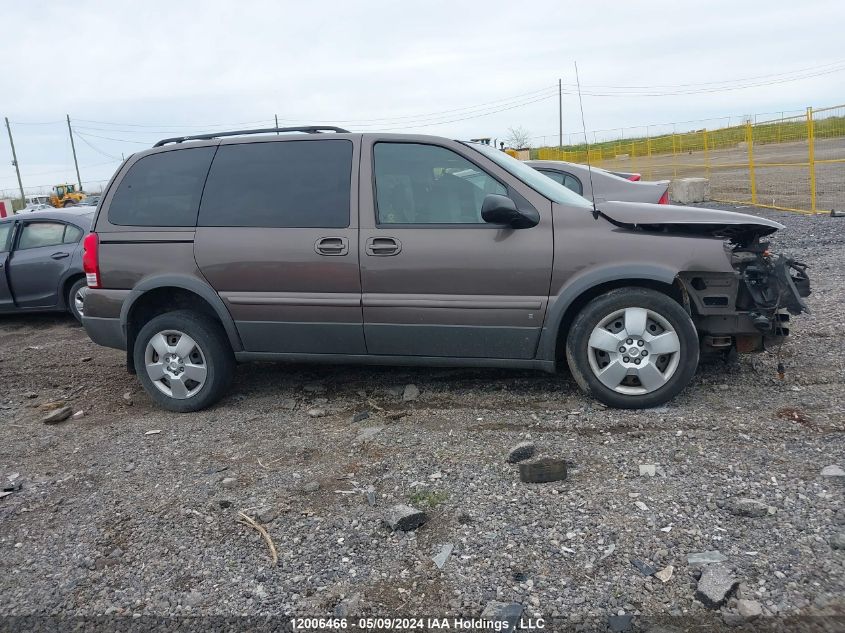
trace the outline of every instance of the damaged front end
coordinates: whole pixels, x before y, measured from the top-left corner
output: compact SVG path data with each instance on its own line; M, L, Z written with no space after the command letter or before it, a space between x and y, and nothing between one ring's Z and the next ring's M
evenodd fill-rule
M728 211L667 205L639 205L631 203L612 202L601 205L596 211L615 225L631 230L678 235L698 236L721 239L733 272L710 270L686 271L677 275L688 307L702 336L703 351L725 350L735 346L738 352L762 351L768 343L780 341L787 335L790 316L810 311L804 300L811 292L807 266L787 256L772 254L768 243L760 239L785 227L774 220Z
M762 243L757 240L750 248L736 249L733 255L733 265L738 271L742 282L737 303L739 309L747 310L755 325L760 332L784 336L782 320L779 316L784 310L793 316L810 311L804 299L811 294L810 281L807 272L807 265L784 255L773 256L770 252L767 243Z
M738 352L761 352L767 346L780 341L789 334L789 318L810 311L805 300L812 292L806 264L785 255L772 253L767 242L760 241L760 236L746 234L741 238L725 236L725 249L736 274L686 274L681 276L686 286L697 317L697 325L704 334L702 341L704 352L735 346Z

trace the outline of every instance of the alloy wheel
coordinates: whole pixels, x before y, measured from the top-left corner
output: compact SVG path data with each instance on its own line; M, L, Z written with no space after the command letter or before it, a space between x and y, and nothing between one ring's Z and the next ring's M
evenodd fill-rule
M681 354L680 341L675 330L666 318L654 311L638 307L628 307L616 311L603 318L591 333L588 342L588 357L590 368L601 383L618 393L628 395L642 395L655 391L664 385L678 369Z
M145 369L154 386L166 396L176 399L187 399L198 393L206 382L208 371L204 353L195 340L183 332L176 330L166 330L157 333L151 337L145 348Z

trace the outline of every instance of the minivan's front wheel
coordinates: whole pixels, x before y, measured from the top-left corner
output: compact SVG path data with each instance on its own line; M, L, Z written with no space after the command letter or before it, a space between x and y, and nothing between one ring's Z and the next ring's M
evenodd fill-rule
M594 299L578 314L569 331L566 348L568 364L575 380L583 390L607 405L618 408L644 408L656 406L673 398L690 382L697 368L699 352L698 338L694 324L684 308L665 294L645 288L628 287L611 291Z
M215 321L203 315L185 310L179 310L155 317L143 327L136 338L134 349L134 363L145 390L163 408L178 412L187 412L201 410L217 402L226 392L233 376L235 363L232 351L222 327Z

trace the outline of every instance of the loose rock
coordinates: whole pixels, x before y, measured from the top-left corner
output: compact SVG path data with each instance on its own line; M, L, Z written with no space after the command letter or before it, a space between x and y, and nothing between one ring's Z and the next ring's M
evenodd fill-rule
M225 489L231 489L235 488L238 484L237 478L231 477L225 477L220 482L220 486Z
M736 607L739 614L746 620L752 620L762 615L762 605L758 602L754 600L740 599L737 603Z
M122 395L124 403L128 406L132 406L133 402L133 397L131 392L126 392Z
M730 513L737 516L752 517L761 517L774 513L776 509L762 502L753 499L745 498L731 499L725 506Z
M270 523L276 519L279 515L279 511L275 508L271 506L267 506L257 510L255 515L257 519L260 523Z
M533 442L526 441L518 444L510 449L507 459L507 463L516 463L531 458L535 453L536 448Z
M736 588L739 583L738 581L725 566L716 564L706 566L703 570L697 586L695 597L706 606L712 609L717 609L722 605Z
M369 418L371 413L367 410L363 410L354 414L352 419L353 423L359 422Z
M78 420L83 418L85 414L83 410L78 410L80 411L77 411L71 416L73 420Z
M320 488L320 483L317 481L312 481L305 483L302 487L303 492L310 493L317 492Z
M56 424L66 420L73 414L71 407L65 406L56 409L46 414L41 421L46 424Z
M399 504L393 506L387 510L384 519L384 523L392 530L411 531L423 525L428 519L426 513L404 504Z
M669 565L662 569L653 575L664 583L666 583L672 578L674 570L674 566Z
M519 465L521 481L525 483L546 483L565 479L567 475L566 460L545 458L536 460L532 462L524 462Z
M654 477L656 473L656 465L650 464L644 464L639 466L639 472L640 476L645 476Z
M403 401L411 401L415 400L419 397L420 393L420 389L416 385L412 384L407 384L403 390L402 397Z
M307 411L307 415L312 418L317 418L326 416L326 411L321 408L312 408Z
M836 465L828 465L821 470L821 476L825 477L841 479L845 479L845 471L840 466Z
M829 541L831 548L839 550L845 550L845 532L840 532L831 537Z

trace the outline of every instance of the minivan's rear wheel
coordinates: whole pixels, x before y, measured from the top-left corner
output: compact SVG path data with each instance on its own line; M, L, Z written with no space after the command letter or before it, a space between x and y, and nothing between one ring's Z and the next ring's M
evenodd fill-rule
M68 291L66 301L69 312L81 323L84 312L84 303L88 288L85 278L81 278L72 284Z
M197 411L212 405L224 395L230 384L234 371L234 357L224 331L218 323L204 315L183 310L163 314L154 318L143 327L136 338L134 350L134 362L144 388L157 403L168 410L180 412Z
M582 389L604 403L617 408L644 408L662 404L677 395L692 379L698 363L699 346L695 326L683 307L666 295L650 289L630 287L611 291L592 300L578 315L570 328L566 347L567 359L574 378Z

